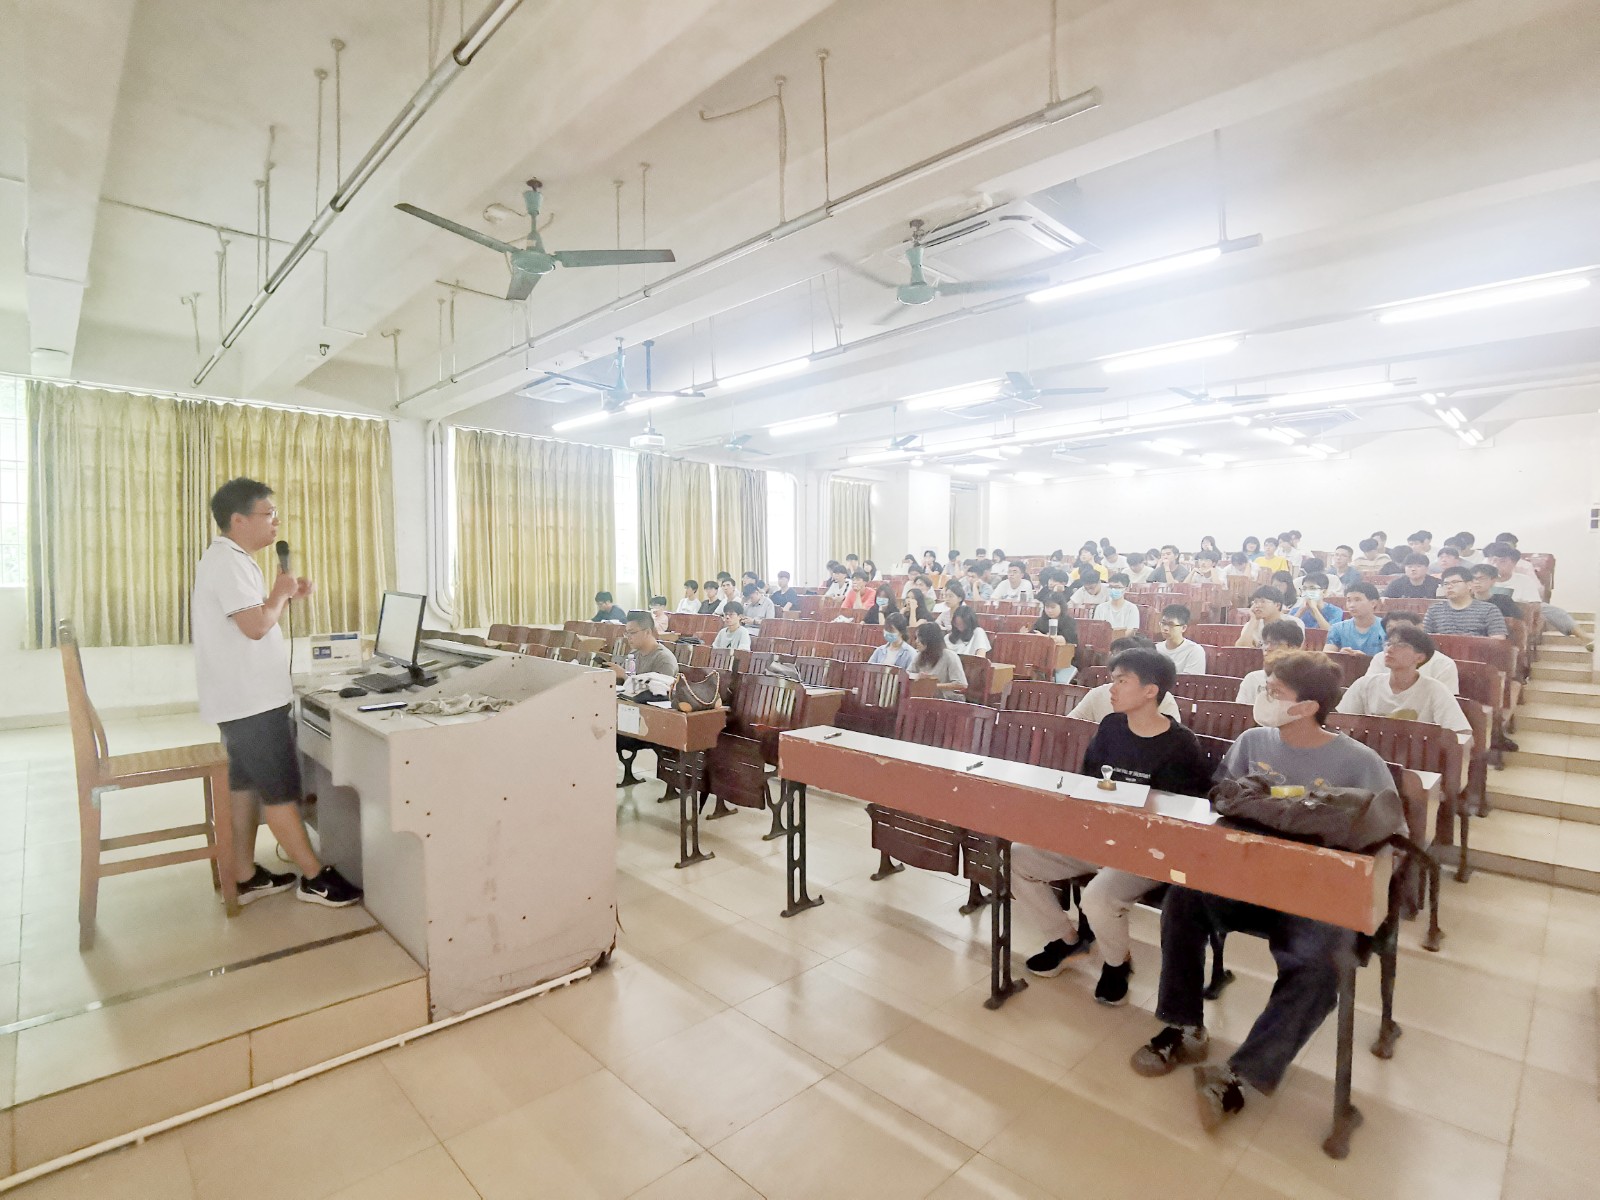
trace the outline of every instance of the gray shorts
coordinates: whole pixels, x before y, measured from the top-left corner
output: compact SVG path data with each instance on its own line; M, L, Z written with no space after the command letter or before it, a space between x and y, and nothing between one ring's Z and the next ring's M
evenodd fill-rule
M265 805L296 803L302 800L303 790L290 706L286 706L220 724L221 737L229 762L229 786L236 791L254 791Z

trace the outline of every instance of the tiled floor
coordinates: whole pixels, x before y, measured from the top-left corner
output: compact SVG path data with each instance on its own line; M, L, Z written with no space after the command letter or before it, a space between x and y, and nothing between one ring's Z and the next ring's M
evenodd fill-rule
M705 828L715 860L677 872L675 819L651 783L619 795L619 889L623 930L614 964L587 981L342 1069L21 1188L17 1196L223 1199L286 1194L379 1200L536 1197L883 1198L1103 1197L1253 1200L1287 1197L1551 1200L1593 1196L1600 1163L1595 984L1600 952L1600 897L1481 873L1466 886L1446 883L1444 950L1426 955L1407 930L1396 1009L1406 1033L1389 1063L1364 1052L1376 1028L1377 972L1361 973L1354 1087L1366 1121L1344 1163L1322 1155L1333 1064L1332 1026L1320 1031L1274 1098L1255 1098L1243 1116L1215 1137L1199 1130L1186 1077L1147 1081L1127 1069L1127 1054L1154 1032L1155 917L1137 914L1133 1006L1111 1011L1092 1002L1093 964L1032 985L997 1012L987 1011L987 915L955 912L965 892L954 880L911 870L878 883L860 807L818 795L811 800L814 873L827 904L783 920L782 844L759 841L767 821L747 812ZM1270 987L1271 962L1259 940L1237 936L1228 945L1238 980L1209 1015L1220 1043L1241 1038Z

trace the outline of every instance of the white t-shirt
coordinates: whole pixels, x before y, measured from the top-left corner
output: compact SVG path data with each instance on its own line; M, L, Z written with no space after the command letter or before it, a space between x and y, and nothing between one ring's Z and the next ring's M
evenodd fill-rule
M1244 675L1234 702L1253 705L1266 686L1266 674L1264 669L1259 669Z
M1091 688L1080 702L1067 714L1074 718L1092 721L1098 724L1113 711L1110 699L1110 684L1102 684ZM1173 696L1169 693L1163 699L1158 707L1159 712L1181 724L1181 714Z
M1079 588L1073 592L1069 602L1073 605L1098 605L1106 602L1109 598L1108 590L1102 586L1097 592L1092 592L1087 588Z
M273 627L259 640L250 639L232 618L234 614L263 606L267 591L260 566L246 551L230 539L218 535L199 560L192 598L192 633L200 713L205 720L221 724L283 707L292 702L288 647L278 626Z
M1419 675L1438 680L1453 697L1459 692L1459 672L1457 666L1453 660L1441 653L1437 652L1419 668ZM1388 669L1384 660L1384 655L1381 651L1373 656L1366 673L1367 676L1388 675Z
M953 633L947 635L947 646L958 654L963 654L987 657L991 650L992 644L985 630L980 626L975 626L971 640L967 642L958 641Z
M1032 591L1030 582L1024 578L1014 589L1008 579L1003 579L992 591L991 600L998 602L1028 602L1032 600Z
M1522 574L1514 571L1508 579L1494 581L1492 587L1497 590L1508 591L1511 599L1516 603L1533 602L1543 602L1542 590L1535 576Z
M1165 639L1157 643L1158 651L1172 660L1177 673L1202 675L1206 673L1206 659L1204 646L1186 639L1175 649L1170 648Z
M1392 691L1390 672L1360 678L1345 693L1336 710L1341 713L1377 717L1392 717L1436 725L1455 731L1466 731L1471 728L1455 697L1438 680L1419 675L1411 687L1399 692Z
M698 599L685 597L678 602L675 612L681 614L698 614L700 610L700 602Z
M1114 607L1113 602L1108 600L1095 606L1093 619L1107 621L1112 625L1113 631L1127 631L1138 632L1141 626L1142 619L1138 606L1125 600L1120 607Z

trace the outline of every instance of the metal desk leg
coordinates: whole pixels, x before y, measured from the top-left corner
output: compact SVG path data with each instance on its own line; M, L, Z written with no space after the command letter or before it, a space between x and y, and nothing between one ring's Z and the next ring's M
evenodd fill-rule
M785 810L786 906L780 916L788 917L824 903L822 895L810 896L807 887L807 860L806 785L780 780L779 807Z
M674 865L678 869L716 857L713 852L703 852L700 847L699 834L699 793L705 770L705 751L686 751L680 757L679 792L680 860Z
M1381 978L1382 1008L1379 1033L1370 1050L1377 1058L1388 1059L1393 1057L1395 1043L1404 1030L1393 1020L1393 999L1397 965L1398 943L1394 943L1379 951Z
M624 766L624 774L617 786L624 787L643 782L633 771L633 766L640 749L636 747L625 749L619 747L617 751L617 756Z
M1348 1155L1351 1134L1363 1121L1362 1113L1351 1103L1356 964L1353 959L1341 964L1338 989L1337 1034L1337 1056L1333 1126L1322 1146L1326 1154L1335 1159L1343 1159Z
M998 1009L1010 996L1027 988L1027 980L1012 979L1011 969L1012 927L1011 842L995 838L993 856L994 875L991 902L991 994L984 1004L988 1009Z

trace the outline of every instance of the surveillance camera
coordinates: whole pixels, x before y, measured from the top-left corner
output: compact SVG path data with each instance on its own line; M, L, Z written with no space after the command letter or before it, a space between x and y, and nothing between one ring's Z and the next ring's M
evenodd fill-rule
M329 354L330 346L328 343L321 343L319 346L319 355L325 357Z

